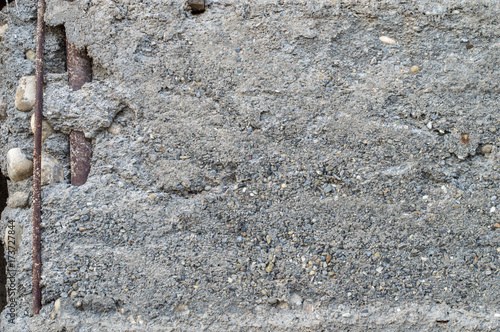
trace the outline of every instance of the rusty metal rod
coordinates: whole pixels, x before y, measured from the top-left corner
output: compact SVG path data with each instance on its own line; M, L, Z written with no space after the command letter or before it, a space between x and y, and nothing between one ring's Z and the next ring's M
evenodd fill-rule
M43 56L44 52L45 30L44 18L45 8L45 0L38 0L37 23L37 38L36 61L36 88L35 97L36 95L35 112L34 152L33 163L34 161L33 173L33 287L32 291L33 295L33 315L39 314L41 307L42 296L40 286L40 281L42 272L41 251L41 231L40 227L41 219L41 158L42 136L43 100L43 73L44 61Z
M79 131L72 131L70 134L70 157L71 179L71 185L79 186L86 183L90 169L90 165L92 153L92 148L91 141L85 137L84 133ZM86 53L84 49L79 49L73 44L67 41L66 45L67 51L67 68L69 79L69 84L72 90L78 90L87 82L92 81L92 65L91 60Z

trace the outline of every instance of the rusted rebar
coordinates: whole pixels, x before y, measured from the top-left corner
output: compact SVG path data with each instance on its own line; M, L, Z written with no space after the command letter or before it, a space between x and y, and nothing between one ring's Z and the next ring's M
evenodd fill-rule
M86 138L83 132L79 131L72 131L70 134L70 157L71 179L72 185L79 186L84 184L87 180L90 170L90 166L92 151L92 147L90 139ZM79 49L73 44L67 41L66 45L67 49L67 69L69 77L69 84L72 90L78 90L87 82L92 81L92 65L91 60L87 55L84 49Z
M41 253L41 232L40 228L41 218L41 157L42 135L43 101L43 76L44 58L43 60L45 35L44 26L45 0L38 0L37 25L36 73L35 113L34 152L33 160L34 164L33 171L33 290L33 315L40 314L42 296L40 286L40 282L42 270Z

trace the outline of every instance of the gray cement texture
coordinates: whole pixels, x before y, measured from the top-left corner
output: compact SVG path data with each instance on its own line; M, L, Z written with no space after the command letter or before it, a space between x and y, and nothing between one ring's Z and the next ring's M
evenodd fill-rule
M500 192L499 188L500 134L499 90L500 76L499 2L493 1L251 1L207 0L205 13L192 15L184 1L122 0L47 0L46 80L44 117L56 131L44 142L44 152L53 155L64 168L66 181L43 187L43 307L40 315L31 316L31 208L5 208L2 214L2 231L10 220L16 220L24 229L16 261L16 324L9 323L6 309L1 316L1 331L303 331L336 330L361 331L492 331L500 329ZM0 95L6 114L0 121L0 168L7 175L5 155L10 148L19 148L32 157L31 113L15 110L14 99L19 77L35 74L35 63L25 55L35 47L36 8L34 2L20 0L0 12L0 25L9 24L0 42ZM68 134L73 130L84 131L93 141L92 169L87 183L80 187L70 186ZM68 89L64 47L66 40L86 49L93 62L93 81L75 92ZM9 192L31 192L32 178L17 182L8 181Z

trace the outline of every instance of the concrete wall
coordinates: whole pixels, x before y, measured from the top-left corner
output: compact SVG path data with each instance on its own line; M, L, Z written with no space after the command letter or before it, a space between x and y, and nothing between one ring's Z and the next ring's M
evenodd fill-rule
M63 178L43 187L43 308L41 314L31 318L31 178L8 182L9 197L17 197L2 213L2 231L12 219L24 230L16 258L16 325L8 322L7 311L2 312L1 331L57 331L276 330L339 329L494 330L499 328L499 209L498 171L500 131L499 94L499 3L494 1L207 1L206 11L194 16L183 1L88 0L47 0L46 76L44 117L53 132L43 144L44 154L53 156L53 168L63 168ZM20 79L34 74L36 8L34 3L20 0L0 12L0 26L7 25L0 42L0 98L6 113L0 116L0 169L7 176L7 152L18 147L27 160L32 159L31 111L20 111L14 102ZM79 188L69 185L69 132L82 130L93 143L92 169L87 183ZM72 92L67 83L65 41L86 49L93 62L93 81Z

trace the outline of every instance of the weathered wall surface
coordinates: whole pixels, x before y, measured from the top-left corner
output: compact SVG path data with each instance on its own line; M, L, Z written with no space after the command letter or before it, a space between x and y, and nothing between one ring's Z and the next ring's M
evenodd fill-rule
M47 0L47 66L44 115L55 132L44 142L44 152L54 156L64 169L65 180L43 187L43 309L39 316L31 317L31 204L10 204L2 213L2 231L9 220L16 220L24 229L17 257L18 301L16 325L9 324L3 312L1 331L118 331L208 330L373 329L469 329L490 330L499 329L500 265L498 164L500 137L499 89L500 75L499 3L492 1L209 1L206 12L193 16L182 1L89 0ZM0 13L0 25L9 24L0 42L0 97L6 112L0 115L0 168L7 175L7 151L19 147L30 160L32 155L31 112L21 112L13 105L19 78L34 74L35 68L26 51L34 50L36 9L32 2L21 1ZM79 188L69 185L69 131L80 130L93 138L92 170L87 183ZM93 82L74 92L69 90L65 68L65 34L70 42L86 48L93 62ZM10 195L31 192L30 178L8 183Z

